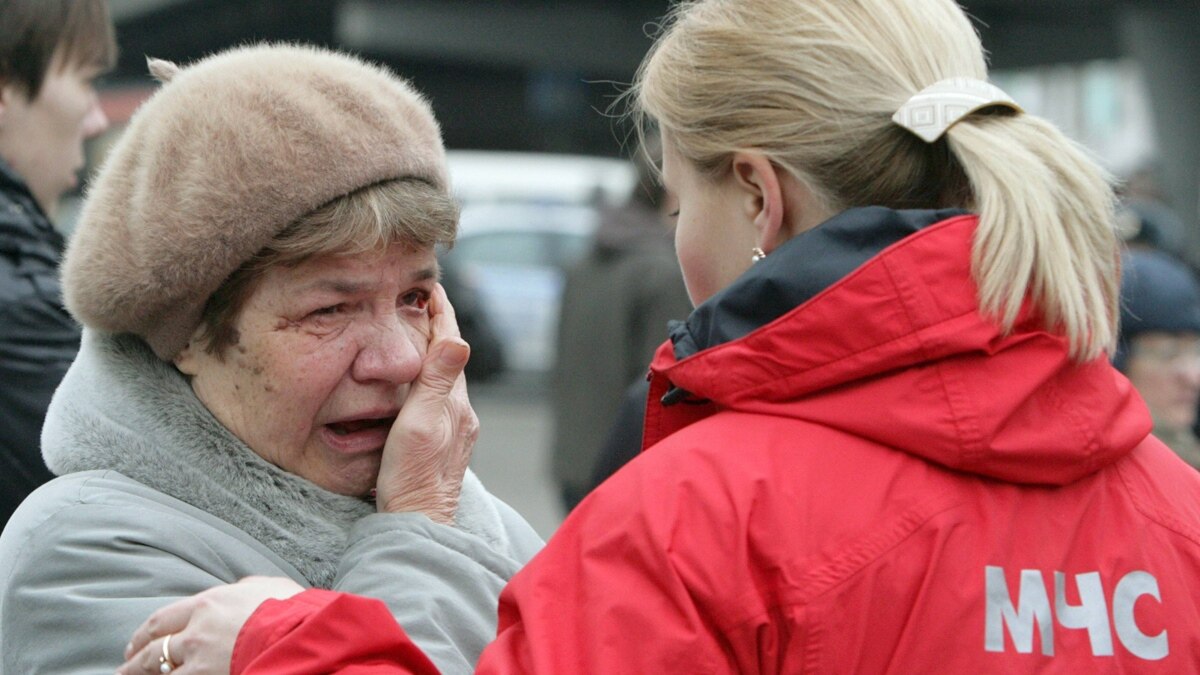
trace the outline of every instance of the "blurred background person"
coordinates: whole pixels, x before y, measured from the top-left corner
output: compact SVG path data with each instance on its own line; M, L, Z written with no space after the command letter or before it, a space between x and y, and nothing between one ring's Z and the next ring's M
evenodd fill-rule
M64 247L64 238L52 224L62 195L77 186L77 174L84 166L84 141L102 132L108 124L97 98L94 80L115 65L117 53L113 27L105 0L0 0L0 529L27 495L53 477L43 462L39 440L45 414L52 395L79 348L80 332L63 307L57 269Z
M1167 253L1150 248L1139 247L1128 250L1123 257L1123 267L1120 346L1113 361L1126 375L1144 399L1154 422L1154 433L1192 467L1200 468L1200 444L1194 431L1200 397L1200 285L1190 269Z
M592 489L594 469L607 442L614 433L621 439L611 445L615 450L641 445L641 411L647 390L646 377L654 350L661 342L669 320L685 318L692 310L675 255L668 215L673 209L651 162L661 154L661 141L648 137L644 150L635 153L638 182L627 204L604 210L589 253L568 271L561 304L550 396L554 433L552 467L565 511L569 511ZM634 399L637 416L618 419L618 410L626 398Z
M649 392L649 382L647 378L639 378L626 389L609 429L602 443L592 466L587 491L592 491L640 453L642 448L645 409Z
M1153 197L1130 195L1124 195L1117 217L1118 234L1130 248L1159 250L1182 261L1186 253L1186 240L1188 228L1175 211L1162 201Z

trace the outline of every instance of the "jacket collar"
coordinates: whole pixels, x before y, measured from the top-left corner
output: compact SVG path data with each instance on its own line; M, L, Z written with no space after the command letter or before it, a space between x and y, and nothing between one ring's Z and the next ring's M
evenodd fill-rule
M647 446L678 429L721 409L803 420L834 428L951 468L1021 483L1061 484L1078 479L1123 456L1150 432L1150 419L1140 398L1104 358L1080 365L1069 360L1065 339L1042 330L1040 318L1027 305L1009 335L980 313L970 260L977 218L957 212L901 212L874 208L849 210L779 248L673 330L671 343L660 348L655 360L645 439ZM678 390L660 399L671 386Z
M809 300L894 243L932 224L966 212L958 209L897 211L880 207L863 207L842 212L819 226L790 240L748 270L743 276L702 304L684 321L672 322L670 334L677 359L681 360L704 349L741 338Z
M0 158L0 190L10 193L23 193L32 199L32 194L30 193L26 184L3 158Z
M50 244L55 252L61 252L64 245L64 238L53 225L34 197L27 184L4 160L0 158L0 236L0 248L7 250L19 250L27 255L37 253L37 246L29 242L45 242Z
M18 199L24 205L28 205L42 220L47 218L25 181L7 162L0 158L0 194L5 194L14 199Z

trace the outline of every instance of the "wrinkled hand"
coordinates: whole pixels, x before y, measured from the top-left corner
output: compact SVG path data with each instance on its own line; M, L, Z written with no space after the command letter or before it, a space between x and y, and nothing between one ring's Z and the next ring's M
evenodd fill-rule
M469 347L460 337L454 313L442 287L438 285L430 302L431 330L430 343L418 379L413 382L385 445L376 491L377 508L381 513L420 512L441 524L451 524L457 509L461 485L479 430L478 420L469 403L463 371L469 357Z
M234 584L215 587L157 610L135 631L124 655L127 660L117 671L118 675L160 674L160 658L163 654L163 641L170 635L170 655L176 671L192 675L213 674L228 675L230 668L233 648L242 626L263 601L274 598L284 599L305 590L291 579L270 577L248 577Z

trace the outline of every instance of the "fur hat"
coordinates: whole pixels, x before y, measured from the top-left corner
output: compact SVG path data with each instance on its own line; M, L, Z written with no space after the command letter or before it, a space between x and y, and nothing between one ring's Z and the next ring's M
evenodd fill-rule
M261 45L228 50L181 69L164 61L151 61L151 71L166 83L138 110L93 182L62 265L66 307L83 325L105 332L138 334L163 360L171 360L190 340L208 299L228 277L293 221L338 197L378 182L414 176L447 190L445 155L438 126L427 101L393 73L350 56L304 46Z

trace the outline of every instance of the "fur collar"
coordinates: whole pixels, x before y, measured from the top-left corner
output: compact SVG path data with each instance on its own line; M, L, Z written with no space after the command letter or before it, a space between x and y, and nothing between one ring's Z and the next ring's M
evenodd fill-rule
M217 421L195 396L186 380L171 364L159 360L141 339L128 335L114 336L85 329L80 353L53 398L42 435L43 454L50 469L58 475L90 470L113 470L203 510L248 533L296 567L313 586L330 588L352 524L375 511L374 505L360 499L332 493L263 460ZM508 541L495 506L476 478L468 471L456 521L459 528L484 537L494 547L506 547Z

